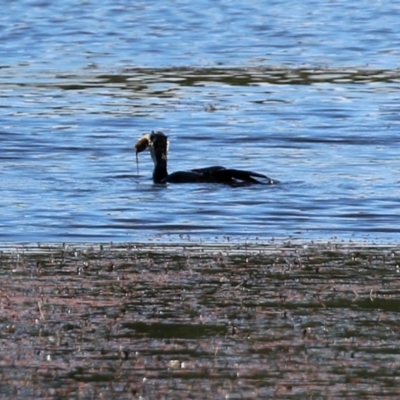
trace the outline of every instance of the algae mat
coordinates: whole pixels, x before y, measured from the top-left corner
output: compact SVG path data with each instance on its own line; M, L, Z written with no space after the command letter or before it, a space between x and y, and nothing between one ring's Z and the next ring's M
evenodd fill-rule
M188 243L180 245L51 245L43 246L17 245L4 247L0 255L0 347L0 398L165 399L208 398L212 399L269 398L393 398L400 392L400 247L347 244L321 244L293 245L289 243L261 245L237 244L213 245Z

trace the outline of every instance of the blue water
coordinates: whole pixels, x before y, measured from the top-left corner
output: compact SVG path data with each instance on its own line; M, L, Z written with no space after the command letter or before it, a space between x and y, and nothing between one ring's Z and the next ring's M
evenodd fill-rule
M66 1L62 2L24 1L5 3L0 18L0 183L0 241L132 241L190 239L209 241L284 238L311 240L360 240L395 242L400 238L399 142L400 66L399 4L388 1L281 2L179 1L140 2L118 1ZM152 163L148 153L140 154L139 175L132 147L139 136L152 130L163 130L171 139L169 171L219 164L262 172L282 183L272 187L231 188L212 185L156 186L151 181Z

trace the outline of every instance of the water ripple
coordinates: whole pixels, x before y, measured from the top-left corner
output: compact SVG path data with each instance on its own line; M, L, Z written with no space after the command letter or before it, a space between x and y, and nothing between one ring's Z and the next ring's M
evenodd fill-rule
M398 32L395 27L400 9L394 4L363 2L355 4L342 1L315 6L312 2L287 4L290 14L275 0L266 8L257 3L234 5L225 1L217 4L202 0L194 4L183 0L173 9L169 4L103 2L101 6L89 1L77 8L73 2L54 3L25 1L6 4L1 21L3 27L0 72L1 93L0 168L2 186L0 228L0 240L146 240L160 234L173 238L185 235L204 240L227 235L238 238L298 237L308 239L369 237L387 241L397 240L398 188L399 101ZM262 172L282 183L270 188L232 188L199 185L158 187L151 182L152 164L148 153L141 154L138 173L132 146L139 136L152 130L164 130L170 139L169 171L219 164Z

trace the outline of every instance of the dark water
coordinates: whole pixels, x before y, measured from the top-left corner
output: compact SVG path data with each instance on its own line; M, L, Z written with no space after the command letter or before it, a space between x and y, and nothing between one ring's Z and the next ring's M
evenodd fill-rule
M396 2L279 2L235 4L227 1L169 2L71 2L22 1L6 3L0 17L0 123L0 170L1 192L0 241L141 241L151 239L180 240L180 234L192 239L210 241L228 236L240 240L251 238L349 239L394 242L399 239L399 168L400 32L397 28L400 8ZM276 187L232 188L202 185L160 187L152 185L150 156L142 154L138 176L132 146L139 135L159 128L171 137L170 171L218 164L260 171L282 182Z
M10 248L0 254L1 304L0 331L1 354L0 363L0 391L3 398L90 399L306 399L386 399L397 398L399 390L400 357L399 346L399 248L324 245L299 247L288 244L255 246L210 245L96 247Z
M181 247L144 246L79 248L69 247L8 249L0 254L2 287L0 329L2 356L0 360L0 391L3 398L143 399L312 398L396 398L399 389L398 376L400 369L398 325L399 301L399 248L343 246L295 246L286 244L264 246L208 246L188 245Z

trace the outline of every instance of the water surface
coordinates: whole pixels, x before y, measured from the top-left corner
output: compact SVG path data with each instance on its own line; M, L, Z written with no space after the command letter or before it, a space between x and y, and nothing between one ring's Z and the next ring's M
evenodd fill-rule
M57 3L25 1L9 3L0 19L1 50L0 164L1 194L0 241L141 241L160 237L164 240L180 240L181 236L208 241L227 236L238 240L284 238L397 241L399 234L399 165L398 160L400 79L398 46L400 33L395 29L400 7L390 2L348 4L340 1L323 4L307 1L300 4L275 2L234 5L229 2L135 2L135 6L126 1L94 3L90 1ZM218 164L262 172L281 182L280 186L239 188L199 185L159 187L151 182L152 163L148 154L141 155L138 175L132 147L138 137L154 129L163 131L170 136L170 171Z
M393 398L397 396L400 365L398 326L399 300L399 247L342 245L296 246L290 243L259 245L194 245L187 242L184 246L160 245L16 247L11 246L0 254L2 291L0 390L7 397L30 398L115 398L132 399L174 398L247 399L290 398Z

